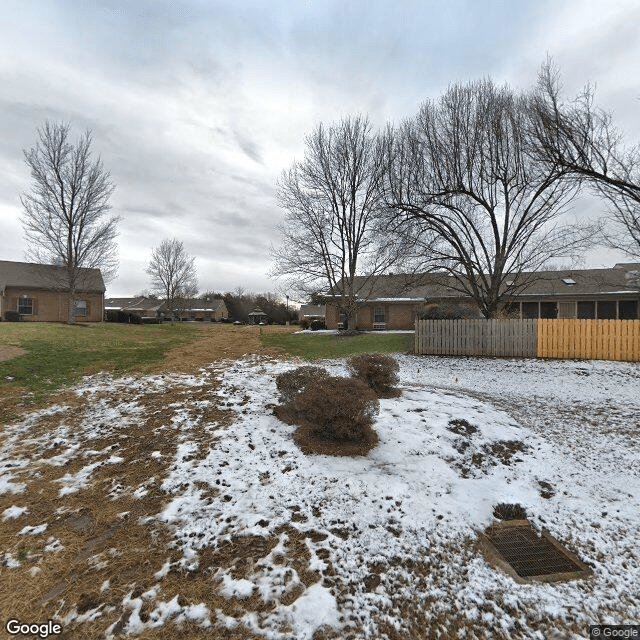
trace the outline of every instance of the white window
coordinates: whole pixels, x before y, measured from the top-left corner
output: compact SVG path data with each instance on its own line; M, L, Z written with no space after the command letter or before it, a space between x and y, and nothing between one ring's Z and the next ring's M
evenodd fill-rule
M87 301L85 300L76 300L75 303L75 315L78 316L86 316L87 314Z
M18 298L18 312L22 315L33 315L33 298Z
M385 323L385 318L384 307L382 306L375 306L374 309L374 323Z

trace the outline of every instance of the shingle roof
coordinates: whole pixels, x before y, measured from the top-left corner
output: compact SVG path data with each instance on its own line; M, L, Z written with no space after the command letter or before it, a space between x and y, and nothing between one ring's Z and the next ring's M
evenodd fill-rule
M516 296L574 296L604 294L640 294L640 263L621 263L610 269L599 269L544 271L534 273L524 273L513 280L515 285L522 284ZM455 282L452 276L439 273L413 275L402 274L381 276L371 284L366 284L366 277L355 278L355 288L363 287L360 297L372 300L388 299L420 300L453 297L459 298L463 294L455 288Z
M105 298L105 309L116 309L133 312L150 311L154 311L159 309L165 305L163 301L156 298L147 298L141 296L133 298Z
M325 317L325 305L320 305L302 304L300 307L300 315L304 317L311 316Z
M0 289L8 286L41 289L55 289L63 286L63 267L52 265L6 261L0 261ZM80 290L90 292L105 292L105 286L100 269L94 269L82 268L80 272Z
M188 302L188 307L190 310L197 311L215 312L223 303L223 300L220 298L199 298L195 299L190 299Z

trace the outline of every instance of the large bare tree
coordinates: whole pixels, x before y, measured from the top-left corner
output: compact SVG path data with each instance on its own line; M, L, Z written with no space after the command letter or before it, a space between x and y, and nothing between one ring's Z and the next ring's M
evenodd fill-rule
M406 261L412 254L415 239L381 226L384 217L380 215L384 202L378 189L383 166L380 143L367 117L347 117L329 126L319 125L305 140L306 146L304 159L284 172L278 184L278 199L285 212L285 222L280 228L282 239L281 247L272 249L274 264L271 275L285 278L288 288L305 297L321 291L331 294L337 300L341 312L346 318L345 328L349 328L359 304L368 297L375 279Z
M546 61L539 74L537 90L531 95L532 115L531 125L535 152L541 161L561 166L575 178L584 181L609 202L609 215L602 227L602 237L606 245L623 251L635 259L640 259L640 146L628 147L623 144L622 136L613 123L611 114L595 106L593 87L587 85L574 100L568 102L562 101L559 71L550 59Z
M389 128L386 137L386 172L384 184L385 198L396 220L415 222L422 231L436 233L439 242L432 250L432 262L441 271L452 275L452 288L473 298L486 318L494 317L513 294L531 281L531 273L537 271L550 259L568 256L578 251L586 238L572 226L560 226L559 220L576 191L576 185L565 179L566 169L556 164L539 162L528 153L527 130L528 109L526 99L506 86L498 87L490 79L462 85L452 85L440 99L425 102L416 117L405 121L398 129Z
M114 277L117 269L117 247L116 242L118 217L108 217L110 209L109 200L115 188L100 159L93 159L91 151L92 139L90 130L86 132L73 144L70 139L70 124L46 122L38 131L38 140L35 146L23 153L31 172L32 182L31 189L20 197L24 209L23 224L28 247L27 259L41 263L59 265L51 286L67 293L69 306L68 323L74 323L76 295L85 287L86 268L100 268L105 282Z
M185 309L189 300L197 294L197 276L195 268L195 258L188 255L183 243L175 239L164 239L160 245L152 250L152 257L146 272L151 278L151 287L153 291L163 298L173 323L177 313Z

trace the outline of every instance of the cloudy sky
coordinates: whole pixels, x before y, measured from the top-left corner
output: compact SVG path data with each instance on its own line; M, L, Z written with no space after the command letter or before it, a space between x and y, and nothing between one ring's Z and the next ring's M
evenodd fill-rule
M0 259L23 261L25 248L21 224L20 193L28 189L30 177L21 152L35 144L36 130L46 120L71 122L73 131L93 130L94 146L117 186L112 198L113 212L121 217L119 277L108 285L108 295L132 295L150 286L145 271L153 247L168 237L181 239L196 262L201 290L276 290L276 284L267 277L270 244L279 242L276 226L283 218L274 197L275 182L282 171L303 154L304 136L318 124L356 113L367 113L376 126L412 115L424 99L438 96L450 83L486 77L524 89L534 84L538 67L549 53L561 68L566 94L573 95L588 81L596 85L598 104L611 111L629 141L640 141L640 3L636 0L492 0L79 0L1 0L0 47ZM588 266L608 266L621 256L596 251L588 256ZM598 203L584 199L575 214L598 210Z

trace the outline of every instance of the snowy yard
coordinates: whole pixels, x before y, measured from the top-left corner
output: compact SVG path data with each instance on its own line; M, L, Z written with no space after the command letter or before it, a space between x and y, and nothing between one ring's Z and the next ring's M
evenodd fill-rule
M274 376L300 363L255 357L215 364L194 376L175 374L115 379L105 373L89 377L67 394L67 401L5 428L0 453L1 607L7 617L33 622L56 618L70 638L128 635L150 638L178 636L287 639L370 638L580 638L588 635L588 624L640 621L640 567L640 366L626 363L472 359L399 356L402 397L383 400L375 426L381 441L365 458L304 456L291 439L294 428L278 421L271 412L278 400ZM588 580L550 584L520 585L490 566L478 549L476 533L491 524L493 507L500 502L521 503L537 527L545 527L594 570ZM319 362L333 373L347 375L343 361ZM464 434L451 422L463 419L478 430Z

